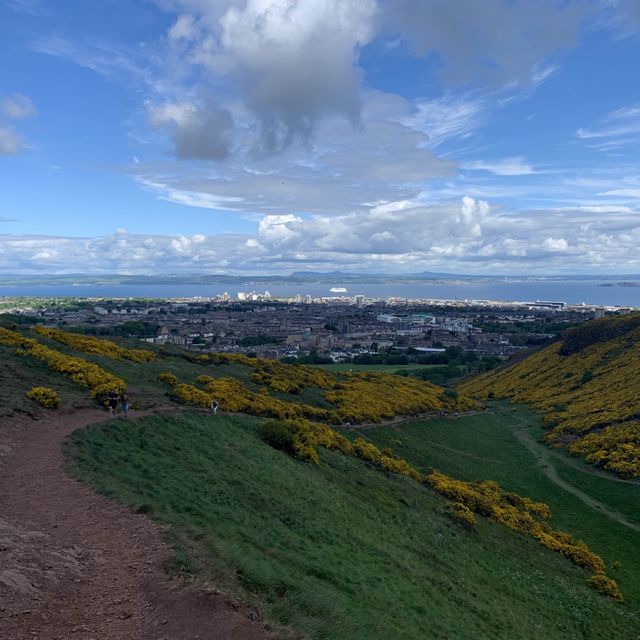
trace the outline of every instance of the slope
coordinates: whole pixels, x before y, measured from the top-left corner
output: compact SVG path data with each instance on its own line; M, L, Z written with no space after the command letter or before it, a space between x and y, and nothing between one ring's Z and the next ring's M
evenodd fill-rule
M459 386L460 391L482 398L506 398L529 405L544 413L547 429L545 439L551 446L566 447L571 454L584 456L588 462L626 478L640 477L640 313L626 316L596 320L567 331L562 340L508 367L493 371L470 380Z
M364 462L322 450L320 465L309 465L263 444L254 418L194 415L147 417L133 423L117 420L75 433L72 444L73 472L95 488L171 526L175 536L188 546L200 574L263 607L267 619L303 632L308 637L340 640L425 638L496 639L632 637L638 621L634 613L586 588L583 571L562 558L490 521L481 519L473 532L460 527L445 514L443 499L408 478L381 473Z

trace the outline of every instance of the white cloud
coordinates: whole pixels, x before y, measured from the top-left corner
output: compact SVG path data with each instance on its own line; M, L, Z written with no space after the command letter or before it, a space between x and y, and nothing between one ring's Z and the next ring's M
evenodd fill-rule
M546 250L552 252L565 252L569 247L568 242L563 238L556 238L550 237L545 239L542 243L542 247Z
M451 140L466 138L484 122L488 105L488 95L472 94L458 94L448 93L441 97L431 100L418 100L416 104L415 113L403 119L404 123L425 133L429 138L430 146L435 148L442 144Z
M19 134L9 127L0 127L0 156L8 156L15 155L27 147Z
M149 117L152 125L161 129L166 128L171 134L176 155L180 159L222 160L229 155L232 142L233 130L233 120L229 111L214 104L211 99L199 102L166 103L161 105L151 105L149 109Z
M213 168L180 165L175 163L131 166L129 171L140 183L157 192L161 198L190 206L239 211L249 214L313 213L318 214L336 214L386 203L414 199L422 190L427 180L453 175L455 163L437 158L426 148L428 141L426 135L401 122L411 113L411 103L399 97L378 92L367 92L364 96L361 119L363 126L355 129L340 116L327 117L319 126L315 147L295 145L274 156L255 156L251 154L250 129L246 141L235 142L241 149ZM180 123L189 107L172 105L153 116L162 122L168 120Z
M245 105L258 121L263 150L280 151L297 140L309 140L319 122L328 115L339 114L355 125L360 121L360 75L357 69L358 48L368 43L374 35L375 0L330 0L320 3L315 0L248 0L244 5L184 2L177 4L190 13L181 14L170 30L169 37L172 42L180 41L186 49L186 57L192 62L207 68L216 82L225 81L232 91L239 93Z
M589 128L579 128L575 134L579 140L595 141L603 151L623 146L640 141L640 105L631 105L613 111L604 116L597 124Z
M640 210L590 211L583 208L514 212L493 207L481 200L466 197L461 200L429 205L352 212L337 216L298 216L290 214L271 214L261 217L255 234L187 235L132 235L122 229L110 236L95 238L64 238L33 236L0 235L0 269L15 271L77 272L104 271L163 273L208 270L253 273L285 272L302 268L318 270L343 269L358 271L417 271L423 269L470 273L490 268L493 272L518 273L588 272L605 267L611 272L638 272L640 265L637 247L640 242Z
M530 175L541 172L535 170L524 158L519 156L493 161L475 161L465 162L462 166L463 169L478 171L484 171L501 176L515 176Z
M0 100L0 111L9 118L14 119L20 119L32 117L37 115L37 112L30 98L21 94L14 94Z

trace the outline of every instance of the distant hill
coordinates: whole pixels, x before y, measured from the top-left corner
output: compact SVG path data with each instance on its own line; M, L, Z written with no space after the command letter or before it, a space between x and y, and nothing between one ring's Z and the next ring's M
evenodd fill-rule
M561 340L515 364L483 375L460 385L460 391L483 398L505 398L528 404L544 413L548 431L544 439L552 446L565 447L571 454L584 456L588 462L626 478L640 477L640 313L601 319L585 323L566 332Z
M140 285L221 284L238 285L301 284L405 284L434 281L455 282L585 282L602 282L604 286L640 286L640 275L606 275L600 274L578 275L551 275L547 276L529 275L461 274L425 271L406 274L345 272L336 270L328 272L299 271L288 274L231 274L209 273L146 274L116 274L110 273L89 275L85 274L1 274L0 285L6 286L92 284L113 285Z

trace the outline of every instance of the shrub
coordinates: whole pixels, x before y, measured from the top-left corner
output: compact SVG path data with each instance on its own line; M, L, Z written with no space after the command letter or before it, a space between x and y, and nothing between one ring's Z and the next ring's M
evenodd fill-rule
M45 408L56 409L60 407L61 403L59 396L54 390L46 387L34 387L26 393L26 397L36 402Z
M208 394L193 386L188 384L177 384L173 390L178 399L186 404L202 407L209 407L211 403L211 396Z
M448 502L445 506L445 511L452 520L466 529L470 530L474 528L476 523L476 519L474 514L465 504L458 502Z
M160 372L157 376L157 380L158 380L171 386L175 386L178 382L177 377L173 374L169 372Z
M596 573L587 580L587 584L592 588L609 597L619 602L624 600L622 593L620 591L616 581L601 573Z

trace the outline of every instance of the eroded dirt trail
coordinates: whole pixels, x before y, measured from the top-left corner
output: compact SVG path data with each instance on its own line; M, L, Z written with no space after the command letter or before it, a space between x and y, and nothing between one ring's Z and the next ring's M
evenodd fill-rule
M63 473L61 446L65 438L76 429L105 419L105 414L96 410L86 410L68 415L56 415L47 420L13 419L0 424L0 638L10 640L48 640L74 638L81 640L261 640L269 637L261 623L248 619L256 614L235 606L222 596L200 586L187 586L166 576L162 567L170 552L161 539L161 528L143 515L138 515L96 494Z
M593 498L583 491L571 484L560 478L554 465L557 459L547 447L534 439L528 424L519 421L511 430L516 439L529 450L537 464L549 480L565 491L575 496L587 506L603 514L612 520L632 530L640 532L640 525L630 522L623 514L603 503Z

